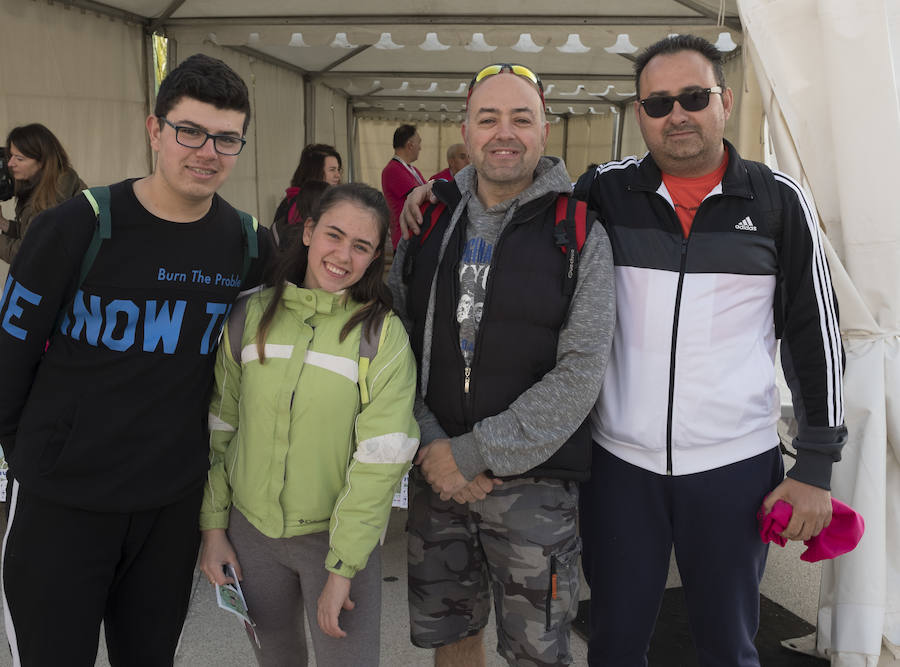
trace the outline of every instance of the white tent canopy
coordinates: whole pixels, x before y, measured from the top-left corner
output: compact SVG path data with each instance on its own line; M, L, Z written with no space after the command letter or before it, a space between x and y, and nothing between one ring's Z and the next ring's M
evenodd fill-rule
M574 179L590 163L644 150L627 105L633 98L632 62L635 51L673 32L694 32L718 43L729 59L729 80L739 92L742 88L741 31L735 0L612 0L603 3L601 15L595 2L580 0L556 7L532 0L517 3L513 14L502 3L465 0L440 7L442 14L429 14L420 0L376 0L359 9L349 3L213 0L69 0L48 3L25 0L0 0L4 40L8 54L69 54L73 57L0 59L0 119L4 128L37 119L46 121L72 153L76 166L89 183L105 182L124 173L138 174L149 169L150 156L140 128L124 110L126 102L147 112L152 95L149 33L157 32L169 38L171 64L199 50L220 57L233 66L250 84L255 118L249 132L253 160L243 157L223 193L268 223L305 142L333 143L349 163L344 169L355 179L378 184L381 167L391 154L391 135L398 122L417 122L426 136L418 166L428 175L443 168L446 146L458 140L458 126L472 72L491 62L524 62L541 74L554 127L548 151L573 161L570 174ZM103 155L93 137L107 131L109 121L123 124L114 142L124 157ZM741 146L745 153L759 156L759 131L753 133L753 148Z

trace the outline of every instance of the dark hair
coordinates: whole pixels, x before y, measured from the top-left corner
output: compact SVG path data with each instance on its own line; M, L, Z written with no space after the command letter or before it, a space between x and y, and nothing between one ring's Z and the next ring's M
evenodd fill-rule
M55 135L45 126L39 123L33 123L28 125L13 128L9 133L6 140L6 152L10 154L11 144L15 144L17 150L26 157L37 160L41 165L37 182L30 184L17 180L15 186L17 194L28 190L28 198L36 214L60 203L60 197L57 191L57 183L62 176L71 166L67 153Z
M325 144L308 144L302 151L298 165L290 181L293 187L302 187L307 181L324 181L325 158L330 156L337 159L339 168L342 168L342 160L340 154L333 146Z
M711 43L702 37L688 34L670 36L658 41L648 47L637 56L634 63L635 84L638 97L640 97L640 85L639 80L643 71L651 59L659 55L669 55L685 51L695 51L704 57L712 64L716 83L724 89L726 84L722 56L721 52Z
M306 220L312 216L324 192L330 187L328 183L320 180L314 180L305 182L295 198L295 216L293 220L289 220L289 224L298 224L302 225Z
M157 117L165 117L182 98L186 97L210 104L219 109L234 110L245 114L243 132L245 134L250 121L251 113L248 89L239 75L221 60L202 54L194 54L182 62L165 77L159 87L154 112Z
M349 297L362 305L350 318L341 330L339 338L340 342L359 324L372 335L374 324L392 309L392 297L382 277L385 269L384 247L390 223L390 213L382 192L362 183L349 183L327 188L310 216L316 225L323 214L336 205L345 202L351 203L371 212L376 221L378 232L377 254L360 280L348 288ZM306 274L308 262L308 247L301 242L284 255L270 270L267 283L274 287L274 293L261 318L257 331L257 345L260 362L264 363L264 350L266 337L279 307L285 288L286 280L301 285Z
M286 196L278 206L272 228L277 238L279 252L291 251L299 242L303 231L303 224L311 215L321 196L329 186L325 181L306 181L294 197Z
M404 147L409 140L413 138L417 130L416 126L408 124L403 124L396 129L393 136L393 148L396 149Z

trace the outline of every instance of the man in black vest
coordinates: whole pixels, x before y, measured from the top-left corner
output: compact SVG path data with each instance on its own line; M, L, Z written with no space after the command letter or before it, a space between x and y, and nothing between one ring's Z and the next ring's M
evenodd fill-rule
M436 665L484 665L482 631L489 616L491 595L497 612L498 650L510 664L569 664L569 627L577 609L579 540L575 528L578 482L587 478L591 446L586 418L600 388L610 348L615 309L611 250L603 227L583 221L580 237L557 226L557 204L566 205L571 183L561 159L542 156L549 131L540 79L525 66L504 64L485 67L472 80L462 134L472 164L457 173L454 182L437 182L432 190L440 203L427 211L424 233L400 244L389 281L400 313L405 318L420 367L417 413L424 445L417 456L409 521L409 593L412 641L418 646L436 649Z

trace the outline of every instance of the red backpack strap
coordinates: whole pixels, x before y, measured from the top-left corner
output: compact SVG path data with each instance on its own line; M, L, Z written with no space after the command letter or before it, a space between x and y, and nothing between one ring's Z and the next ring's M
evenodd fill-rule
M587 202L570 198L570 202L574 202L574 214L576 238L577 247L580 253L584 245L587 234Z
M574 225L573 229L577 250L581 251L585 242L587 234L587 203L564 194L560 194L556 203L556 227L563 226L558 232L558 238L562 240L563 229L568 233L566 222L570 221ZM558 243L563 253L567 253L567 245ZM569 241L569 234L566 232L566 242Z
M579 257L587 236L587 207L584 201L578 200L565 194L560 194L556 203L556 216L554 236L555 243L567 257L563 286L564 294L570 296L574 293L575 285L577 281Z
M555 228L555 236L557 244L563 253L567 253L567 248L565 244L568 240L564 235L565 223L567 216L567 211L570 198L562 194L558 196L556 203ZM563 227L559 226L563 223Z
M420 245L424 244L442 214L447 207L444 202L440 201L435 204L426 204L422 206L423 220L423 227L420 234Z

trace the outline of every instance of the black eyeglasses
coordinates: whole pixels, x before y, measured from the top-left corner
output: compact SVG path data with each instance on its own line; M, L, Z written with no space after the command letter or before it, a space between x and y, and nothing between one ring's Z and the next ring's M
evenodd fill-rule
M652 96L639 101L647 115L652 118L662 118L672 112L676 100L685 111L695 112L704 109L708 106L711 94L722 94L722 89L719 85L713 87L685 92L675 96Z
M215 151L222 155L234 156L239 154L247 141L243 138L232 135L212 134L193 126L182 126L173 124L164 117L158 115L158 118L174 129L176 142L185 147L198 149L205 145L207 140L212 139Z
M536 73L529 68L518 64L500 63L486 66L474 76L469 85L467 97L467 105L472 93L473 87L484 79L502 72L507 71L530 81L537 88L541 98L542 106L545 106L544 91L541 80Z

